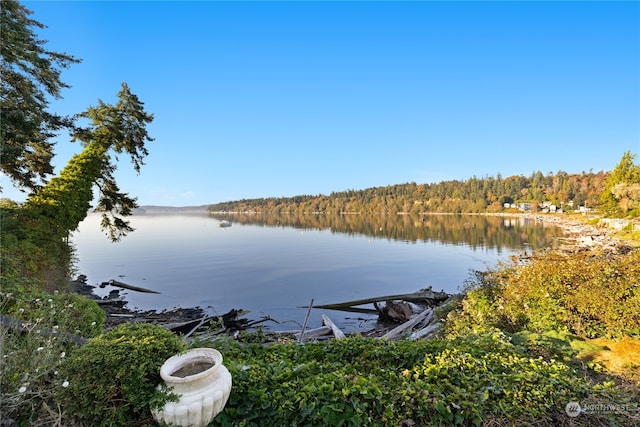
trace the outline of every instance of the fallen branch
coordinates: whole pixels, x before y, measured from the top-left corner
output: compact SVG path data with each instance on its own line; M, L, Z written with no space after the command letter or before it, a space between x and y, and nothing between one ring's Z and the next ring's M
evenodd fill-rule
M307 325L308 319L310 315L314 300L313 298L312 298L309 306L303 323L301 332L299 338L299 342L301 343L303 342L305 330Z
M431 322L425 327L417 331L413 332L410 336L409 340L416 340L422 338L427 337L431 335L441 328L441 323L436 321L437 322Z
M430 319L433 315L433 309L427 309L425 310L408 321L402 324L383 335L380 339L387 340L391 340L396 338L407 330L410 329L419 323L423 321L430 321Z
M344 310L351 309L355 306L379 302L383 302L393 300L400 300L410 302L437 302L444 301L450 297L450 295L444 292L435 292L428 288L413 293L392 295L356 300L340 303L317 305L314 307L317 308L339 310Z
M199 323L194 327L186 334L185 334L183 338L186 342L186 339L190 336L206 322L208 317L206 314L205 316L203 316Z
M140 287L127 284L126 283L114 280L109 280L108 282L104 282L101 284L101 288L107 285L110 285L130 290L139 292L148 293L160 294L160 292Z
M330 327L336 339L341 339L346 338L346 336L343 332L343 331L339 329L331 319L327 316L323 314L322 316L323 322L324 325Z
M238 317L251 312L248 311L232 309L227 313L221 316L206 316L203 318L182 322L174 323L163 323L155 321L154 322L176 333L185 334L191 332L195 328L196 330L204 326L211 327L218 323L223 330L241 330L246 329L247 319ZM139 321L145 321L149 323L153 320L149 319L142 319Z
M306 340L323 336L330 334L332 331L329 326L323 326L321 327L307 330L303 333L299 332L294 335L298 338L299 342Z

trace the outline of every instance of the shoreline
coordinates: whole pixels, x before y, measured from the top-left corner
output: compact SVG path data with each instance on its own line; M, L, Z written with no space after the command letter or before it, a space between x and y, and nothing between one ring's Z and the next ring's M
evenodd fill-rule
M558 239L562 245L557 246L559 250L568 251L578 251L598 248L606 252L613 253L625 253L634 248L639 247L631 242L623 240L615 235L617 230L608 226L602 222L602 218L600 218L597 224L593 225L572 217L566 217L565 214L521 214L537 221L549 224L561 228L568 236Z
M448 213L435 212L420 214L425 216L436 215L471 215L476 216L515 217L524 218L558 227L564 231L567 236L557 239L561 244L554 248L563 251L576 251L600 248L606 252L621 252L625 253L632 249L640 247L640 242L632 242L620 238L615 234L620 230L610 227L605 223L613 220L596 216L583 217L582 220L574 217L575 215L563 213L488 212L482 213ZM624 220L628 223L633 223L640 230L640 222ZM598 223L594 225L586 223L598 218Z

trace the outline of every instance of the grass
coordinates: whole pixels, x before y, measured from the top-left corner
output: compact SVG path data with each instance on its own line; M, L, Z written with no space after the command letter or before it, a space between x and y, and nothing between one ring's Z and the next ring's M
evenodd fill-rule
M578 357L584 360L590 360L602 364L609 372L626 376L634 377L640 380L640 338L625 337L619 340L614 340L602 338L587 340L600 348L598 350L586 351L579 354Z

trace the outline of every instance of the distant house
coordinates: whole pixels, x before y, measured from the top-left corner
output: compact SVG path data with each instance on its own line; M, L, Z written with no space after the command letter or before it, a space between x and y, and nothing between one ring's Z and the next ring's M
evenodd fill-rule
M558 210L556 205L549 201L547 201L542 203L542 212L547 213L552 212L552 213L557 211Z
M518 209L524 212L530 212L532 207L532 204L530 203L520 203Z

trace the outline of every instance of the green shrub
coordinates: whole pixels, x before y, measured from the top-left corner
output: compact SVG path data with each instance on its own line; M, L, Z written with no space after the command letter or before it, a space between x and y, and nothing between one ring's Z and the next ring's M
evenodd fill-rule
M554 425L554 417L566 420L565 405L570 401L612 392L611 387L591 384L563 362L533 357L521 347L512 344L504 334L492 333L448 340L433 340L388 342L373 339L351 338L329 342L264 346L252 344L235 344L227 340L208 342L209 346L220 349L234 382L230 398L224 411L216 417L212 425L231 426L293 425L325 426L480 425L485 422L495 425Z
M166 359L185 350L186 346L177 336L162 326L147 324L126 324L113 329L94 339L70 355L63 365L61 371L68 380L68 387L60 390L59 399L67 415L84 425L116 425L120 426L145 424L152 421L150 411L151 406L159 406L168 400L169 394L165 391L156 389L161 382L159 370Z
M25 292L17 279L8 283L4 281L0 296L0 312L10 320L13 327L3 327L0 331L0 344L2 356L0 360L0 399L3 419L30 425L41 424L50 424L53 415L60 417L59 407L55 401L56 392L64 383L65 379L58 373L66 355L78 346L71 336L91 337L100 334L105 312L94 302L78 295L68 294L49 294L42 292Z
M516 259L510 264L487 272L466 295L458 310L448 315L447 328L450 336L461 335L471 332L496 328L509 332L529 331L540 332L552 330L574 334L588 338L601 337L618 338L627 335L638 335L640 327L640 249L624 255L609 255L592 252L582 252L570 254L549 253L533 255L526 263Z
M15 288L11 292L0 291L1 305L0 305L2 313L25 322L29 327L42 326L51 328L55 327L60 333L67 333L87 338L96 337L102 332L102 328L105 318L105 312L96 302L83 296L72 293L23 292Z

